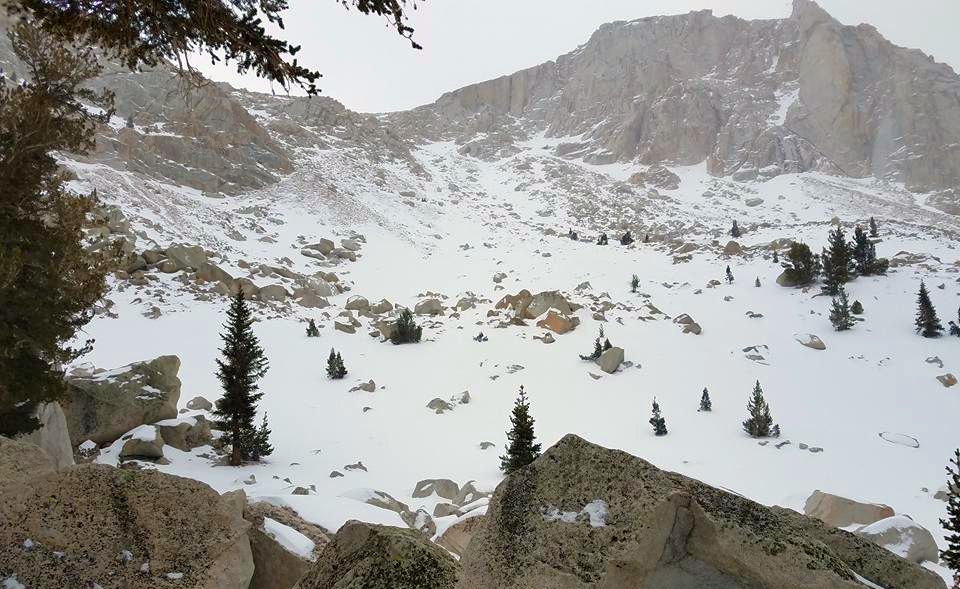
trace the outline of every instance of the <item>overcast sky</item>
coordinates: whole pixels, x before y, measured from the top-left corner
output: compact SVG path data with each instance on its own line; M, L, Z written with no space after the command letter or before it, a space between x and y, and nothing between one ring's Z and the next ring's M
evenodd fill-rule
M285 18L285 38L302 45L299 61L325 74L319 84L323 94L338 99L350 109L363 112L381 112L406 109L432 102L444 92L551 60L587 41L592 32L605 22L710 8L718 15L733 14L743 18L783 18L790 13L792 0L417 0L417 10L411 13L410 23L424 49L417 52L382 19L345 10L336 0L290 0L291 8ZM822 0L818 3L845 25L866 22L877 27L883 35L898 45L919 48L960 72L960 45L957 41L957 27L960 22L960 0ZM198 65L212 78L255 90L271 91L269 84L251 77L242 78L228 68L213 68L202 62Z

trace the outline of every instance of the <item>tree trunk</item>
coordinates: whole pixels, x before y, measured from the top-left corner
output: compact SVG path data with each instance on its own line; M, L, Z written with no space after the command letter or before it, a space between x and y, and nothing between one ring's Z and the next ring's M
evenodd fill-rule
M242 463L241 446L240 439L241 437L239 428L236 428L233 433L232 438L232 451L230 461L230 466L240 466Z

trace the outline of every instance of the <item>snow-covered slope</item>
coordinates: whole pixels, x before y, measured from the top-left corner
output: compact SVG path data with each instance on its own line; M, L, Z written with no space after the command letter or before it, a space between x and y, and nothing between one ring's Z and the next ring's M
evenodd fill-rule
M210 450L164 451L171 464L155 468L205 481L222 491L243 487L250 495L290 505L306 517L333 530L350 518L404 525L396 513L363 503L375 489L431 514L438 497L415 499L412 490L420 479L476 480L480 491L495 487L509 413L520 384L529 392L539 440L548 446L569 431L763 502L799 508L814 489L889 504L938 534L944 503L934 499L946 459L957 440L954 424L960 404L957 388L945 388L935 376L960 370L960 342L956 338L924 339L913 333L914 298L921 279L926 280L941 316L952 318L960 301L956 218L917 204L913 195L895 186L814 174L783 175L761 185L711 178L702 165L677 169L679 189L642 190L626 181L637 166L578 164L550 154L555 141L537 137L513 156L489 163L459 154L454 142L425 144L412 152L427 174L415 174L402 164L386 168L379 185L342 150L305 150L293 173L271 188L221 201L163 186L163 206L152 209L151 239L162 245L189 238L220 254L218 264L237 276L246 272L237 262L283 264L306 275L329 264L300 255L302 243L357 234L366 238L356 262L342 262L332 268L351 291L330 298L333 306L319 311L285 303L261 304L257 330L271 362L260 410L269 414L276 451L265 463L230 469L200 455ZM114 318L100 317L87 330L98 342L86 360L104 368L172 352L182 357L183 402L195 396L218 397L214 366L227 299L186 290L178 274L157 274L159 280L144 288L119 280L110 296ZM772 261L768 243L801 238L819 251L835 215L848 227L875 215L880 225L879 255L909 261L884 277L858 278L847 290L865 306L864 320L846 333L833 332L827 316L830 298L775 285L781 268ZM358 329L353 335L334 330L332 320L352 294L412 307L429 292L441 294L446 316L423 319L425 342L395 347ZM533 325L496 328L502 317L486 316L500 297L522 290L560 290L581 305L579 327L548 345L535 338L546 331ZM759 379L784 436L763 446L741 432L747 396ZM577 355L589 352L600 325L632 364L609 376ZM652 241L629 246L592 244L599 229L616 235L627 226ZM324 361L331 347L341 351L350 373L343 381L327 380ZM731 218L743 228L743 255L722 255ZM670 434L655 438L647 422L654 397L664 410ZM433 399L457 397L465 390L471 401L440 415L425 406ZM144 196L130 190L121 206L139 216L151 210ZM685 334L670 320L685 312L703 326L701 335ZM468 292L488 301L455 315L449 307ZM818 335L827 345L822 352L799 344L805 333ZM704 386L714 399L712 414L696 411ZM306 318L319 321L321 338L304 336ZM729 264L737 280L710 287ZM372 378L376 392L349 391ZM572 241L565 236L570 227L590 241ZM98 460L116 463L116 453L108 448ZM637 294L629 292L633 273L642 280ZM142 315L154 306L163 313L155 320ZM316 489L308 495L291 495L297 486ZM897 440L917 439L916 448L884 440ZM92 183L115 181L111 176L93 175ZM456 518L436 518L439 531ZM489 337L486 343L472 340L479 330ZM271 281L252 276L260 287Z
M546 447L571 432L762 502L799 509L814 489L890 506L942 537L943 502L935 498L947 459L959 441L960 386L945 387L936 376L960 373L960 338L925 339L913 333L914 297L923 279L943 320L955 319L960 301L959 217L950 214L952 193L913 193L892 178L940 188L953 172L954 152L915 129L909 148L937 156L904 164L881 149L846 178L824 153L843 153L847 130L816 147L798 139L802 126L818 124L817 89L795 44L801 31L815 52L845 62L833 40L871 41L899 73L921 55L880 43L874 30L839 26L802 0L790 20L751 23L704 13L610 25L565 59L573 87L605 91L594 113L579 101L596 97L550 86L545 72L519 73L546 109L489 110L500 99L494 82L447 94L434 105L390 116L362 116L329 99L277 98L211 84L188 101L171 92L177 81L164 69L135 74L113 72L98 82L117 89L119 118L100 132L98 152L87 158L63 156L78 191L96 188L106 207L94 233L123 240L132 258L179 243L202 245L218 268L261 287L280 284L288 293L312 279L327 289L335 272L342 292L326 297L331 307L304 306L286 294L257 304L257 332L270 360L260 411L269 415L275 452L263 463L227 468L208 446L186 452L164 447L167 464L141 464L295 508L304 517L333 531L350 518L399 525L426 525L423 513L411 519L377 505L385 494L432 515L440 497L413 497L418 480L444 478L477 487L466 516L484 512L484 493L494 488L511 408L521 384L529 393L538 438ZM155 260L142 269L118 272L99 315L82 336L97 339L85 362L107 369L169 353L181 358L182 409L193 396L219 397L215 365L228 300L218 286L187 271L161 271ZM835 217L848 231L872 217L880 224L879 254L894 261L889 276L860 278L848 285L851 300L861 300L866 313L850 332L834 332L828 319L829 297L775 284L782 269L771 254L800 239L819 252ZM698 56L678 57L646 72L664 84L644 99L657 107L656 127L630 125L636 110L624 77L599 82L581 77L612 58L608 50L687 41L693 34L728 48L714 74ZM443 301L444 316L422 317L424 342L395 347L369 335L378 318L353 316L361 324L352 335L333 328L350 296L411 307L430 297ZM521 290L561 290L579 309L580 326L546 344L535 320L513 326L496 302ZM948 134L955 109L944 103L927 110L880 91L874 111L908 128L915 115ZM759 379L783 436L762 445L741 431L748 395ZM584 360L601 326L628 362L613 375ZM730 107L723 124L704 131L683 109L704 113L698 95ZM307 246L324 239L357 241L357 259L319 256ZM324 363L331 347L341 352L350 374L342 381L327 380ZM922 71L942 83L942 98L960 86L950 68L933 64ZM656 438L647 422L654 397L663 409L670 435ZM689 314L703 329L699 335L684 333L673 318ZM101 451L97 461L116 464L120 448L118 443ZM740 48L728 35L744 29L756 43ZM670 91L680 72L703 83ZM705 386L713 399L712 413L696 411ZM754 100L737 76L747 76L763 93ZM726 233L735 219L744 232L735 247ZM615 243L627 228L640 240L629 247ZM825 351L803 346L811 333L824 340ZM441 415L426 406L435 398L452 403ZM320 325L320 338L304 336L308 318ZM433 517L439 535L457 516ZM594 245L598 233L610 233L611 246ZM732 140L736 129L750 130L747 143ZM641 279L638 293L629 288L633 273ZM352 389L373 379L374 392ZM454 311L462 297L476 306ZM736 281L722 282L728 264Z

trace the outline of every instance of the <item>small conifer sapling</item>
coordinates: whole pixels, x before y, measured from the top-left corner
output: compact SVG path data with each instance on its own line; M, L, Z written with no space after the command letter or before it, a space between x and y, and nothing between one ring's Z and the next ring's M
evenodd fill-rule
M726 268L725 275L726 273L726 279L728 283L732 283L734 280L734 276L729 265Z
M764 398L762 389L758 380L757 381L747 406L749 415L748 419L743 424L743 428L746 433L752 437L756 438L769 437L771 434L771 428L774 427L769 407ZM779 427L777 426L776 432L779 433Z
M708 389L705 387L702 392L700 403L700 411L708 412L712 411L712 402L709 395Z
M634 273L631 279L631 291L632 293L636 293L639 286L640 281L638 276Z
M842 285L838 287L837 293L832 300L832 305L830 313L830 320L835 330L842 331L850 329L853 325L853 319L851 315L851 311L846 292Z
M420 342L422 335L422 327L417 325L412 313L409 309L404 309L401 313L395 325L391 338L392 343L396 345L407 343L416 343Z
M665 436L668 432L665 422L665 420L662 415L660 407L655 398L652 404L652 415L649 422L653 428L655 436Z
M940 336L944 329L938 317L931 301L927 290L922 280L918 294L918 308L915 320L916 331L924 337L930 338Z
M306 333L307 337L319 337L320 334L315 322L312 318L308 320L308 324L306 329Z
M534 421L529 412L529 403L523 386L521 386L518 397L515 402L511 417L511 428L507 433L508 443L506 447L507 453L500 457L501 463L501 469L504 473L509 474L533 462L540 455L541 443L535 443Z

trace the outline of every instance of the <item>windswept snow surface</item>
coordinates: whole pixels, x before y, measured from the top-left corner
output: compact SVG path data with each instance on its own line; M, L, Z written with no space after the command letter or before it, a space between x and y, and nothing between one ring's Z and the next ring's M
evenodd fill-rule
M956 318L960 297L956 218L924 206L898 186L812 174L779 176L763 184L742 184L708 176L704 165L673 169L681 178L679 190L648 191L625 182L641 166L584 164L550 155L559 140L536 137L512 157L487 162L458 154L455 143L428 144L415 153L429 178L398 164L360 165L347 149L305 150L296 172L264 191L219 201L164 185L115 197L149 239L164 247L177 240L200 244L221 254L218 263L236 276L246 275L237 262L275 263L287 257L296 272L333 271L353 290L330 299L334 306L323 310L262 304L256 331L270 360L260 410L269 414L275 452L262 463L233 468L212 463L204 447L185 454L167 446L164 471L205 481L221 492L241 488L253 497L290 506L331 531L351 518L403 525L396 513L365 504L358 489L377 489L430 514L440 498L415 499L410 495L419 479L446 478L491 489L502 479L498 463L517 389L524 384L544 449L569 432L759 501L799 509L814 489L891 506L925 526L942 542L944 503L933 498L957 438L960 387L944 388L935 376L960 370L959 338L924 339L913 332L916 289L924 278L943 321ZM84 360L106 369L168 353L181 357L182 403L198 394L214 400L220 395L214 367L227 300L215 294L207 302L184 290L176 275L161 275L147 290L118 283L110 295L117 318L98 317L86 330L97 346ZM833 332L828 318L830 298L774 284L781 270L763 246L775 239L802 239L819 252L836 215L848 230L875 215L882 229L878 255L892 258L901 251L927 255L926 261L896 268L886 277L861 277L848 285L849 298L863 302L864 319L848 332ZM443 294L448 308L466 291L490 300L456 317L422 318L424 342L397 347L368 336L367 320L354 336L333 330L333 318L351 294L413 307L428 290ZM487 312L503 295L558 288L586 307L577 312L582 325L548 345L532 338L545 332L533 325L500 329L488 324ZM346 237L353 230L367 238L358 261L327 269L299 253L301 241ZM758 379L783 437L763 446L742 432L746 401ZM577 356L590 351L600 325L633 365L608 376ZM738 218L749 256L721 256L732 220ZM702 335L685 334L667 317L640 310L649 301L670 318L686 312L703 327ZM341 352L350 374L342 381L327 380L324 360L332 347ZM622 248L615 238L631 224L652 235L651 243ZM425 405L467 390L471 401L439 416ZM654 396L663 410L670 435L656 438L647 422ZM615 304L602 322L592 318L590 294ZM607 230L611 246L566 239L570 227L589 239ZM795 341L796 333L817 334L828 349L817 351ZM882 431L918 439L917 449L883 440ZM698 247L689 257L674 257L673 248L684 240ZM697 412L702 388L709 387L713 412ZM317 319L322 337L304 337L305 319ZM721 280L728 264L737 280L707 289L708 280ZM375 393L347 391L370 378L378 384ZM157 320L141 315L153 305L163 311ZM640 277L639 293L630 293L630 276ZM100 175L84 180L91 187L112 177ZM490 339L480 344L471 338L481 329ZM293 497L295 486L317 491ZM367 471L343 468L362 460ZM505 272L501 291L491 278ZM116 452L107 452L99 460L116 462ZM762 204L746 207L747 198L763 198ZM800 450L801 443L824 451Z

